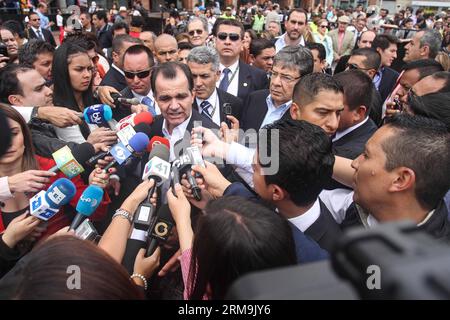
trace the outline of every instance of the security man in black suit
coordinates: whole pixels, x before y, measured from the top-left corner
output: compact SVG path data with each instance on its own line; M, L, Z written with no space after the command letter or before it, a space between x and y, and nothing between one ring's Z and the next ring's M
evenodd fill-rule
M106 11L102 10L101 11L97 11L93 14L92 19L92 21L96 28L97 32L97 36L98 42L100 46L102 49L109 48L112 46L112 36L111 27L108 23L107 18Z
M28 30L29 38L32 39L34 38L43 40L50 43L53 47L56 47L56 43L51 31L44 29L43 30L40 26L40 18L38 14L34 12L33 12L29 14L29 21L30 27Z
M292 102L292 97L295 85L300 78L313 72L314 63L312 54L310 50L302 46L298 47L286 46L275 55L271 75L270 86L270 90L261 90L251 93L246 101L242 121L241 128L245 131L249 129L253 129L257 131L264 126L282 118L289 117L289 109Z
M218 88L240 98L244 101L251 92L262 89L268 89L268 80L264 71L249 65L239 60L242 49L242 40L244 36L244 27L238 20L222 20L217 22L215 30L216 41L215 43L220 59L220 69L221 73L219 81L216 83Z
M222 90L216 88L216 83L220 76L219 63L219 57L215 49L207 46L200 46L192 49L187 58L187 64L191 71L193 77L195 97L193 105L193 109L198 111L204 119L211 120L218 126L223 122L230 124L231 122L227 116L234 116L239 122L243 107L242 100Z

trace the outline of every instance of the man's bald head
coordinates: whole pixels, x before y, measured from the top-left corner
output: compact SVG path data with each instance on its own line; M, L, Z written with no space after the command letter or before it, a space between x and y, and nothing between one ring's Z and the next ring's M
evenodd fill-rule
M154 54L158 62L158 63L162 63L172 61L177 61L178 57L178 45L176 40L173 36L166 34L162 34L155 39L154 46Z

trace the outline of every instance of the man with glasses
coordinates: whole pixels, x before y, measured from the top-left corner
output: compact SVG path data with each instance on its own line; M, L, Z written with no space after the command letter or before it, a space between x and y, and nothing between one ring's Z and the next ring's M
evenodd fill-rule
M307 14L304 10L299 8L295 8L290 11L285 22L285 26L286 32L275 42L276 52L278 52L286 46L297 46L301 45L304 46L305 44L304 34L306 29L307 24Z
M372 49L368 48L361 48L353 51L348 61L346 68L348 70L354 70L354 69L363 71L365 73L373 80L381 65L381 57L379 53ZM372 103L370 107L370 117L377 125L381 125L381 121L382 107L383 101L380 94L376 89L375 86L372 86Z
M220 69L221 73L220 78L216 84L218 88L240 98L244 101L250 93L257 90L266 89L268 86L268 80L265 72L252 66L240 61L240 54L243 46L242 41L244 34L244 28L241 22L234 20L222 20L217 23L215 37L216 35L216 46L220 59Z
M270 89L261 90L251 93L246 101L243 115L241 128L244 130L253 129L257 131L264 126L282 118L289 117L289 109L292 103L292 97L295 86L299 79L304 76L313 72L313 57L309 49L303 47L287 46L275 55L274 62L271 72L270 83Z
M52 34L49 30L41 28L41 27L40 23L41 19L38 14L33 12L29 14L29 20L30 28L28 29L29 37L30 39L37 38L35 39L40 39L50 43L53 47L56 47L56 43L54 38Z
M154 55L158 63L161 63L173 61L178 61L178 45L176 40L173 36L166 34L162 34L155 39L154 46Z
M189 35L189 40L193 47L194 46L202 46L206 44L206 41L208 37L208 22L205 18L201 17L196 17L191 20L190 21L187 26L187 32Z

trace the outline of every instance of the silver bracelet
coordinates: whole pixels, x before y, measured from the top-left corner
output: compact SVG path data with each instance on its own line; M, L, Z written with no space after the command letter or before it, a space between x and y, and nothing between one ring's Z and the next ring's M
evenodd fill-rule
M126 219L132 224L133 220L133 215L126 211L127 210L122 209L118 208L120 209L117 209L112 218L113 220L116 216L120 216Z
M130 277L131 279L136 278L136 277L141 279L144 283L144 290L147 290L148 285L147 283L147 279L142 275L138 273L133 273Z

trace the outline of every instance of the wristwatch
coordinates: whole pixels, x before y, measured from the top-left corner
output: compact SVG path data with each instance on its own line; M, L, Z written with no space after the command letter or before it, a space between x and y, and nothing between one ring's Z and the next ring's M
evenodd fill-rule
M113 220L116 216L120 216L126 219L132 224L133 220L133 215L127 211L123 209L119 208L120 209L117 209L112 218Z

